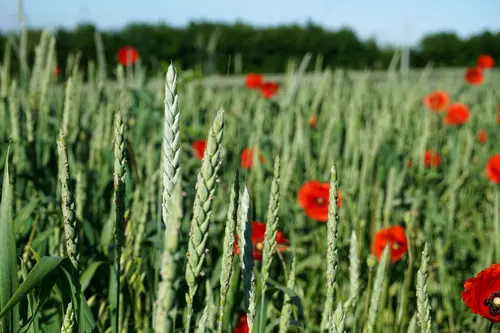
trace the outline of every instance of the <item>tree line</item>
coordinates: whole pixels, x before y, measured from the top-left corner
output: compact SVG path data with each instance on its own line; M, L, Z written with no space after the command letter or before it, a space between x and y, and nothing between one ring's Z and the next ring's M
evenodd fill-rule
M257 28L243 23L229 24L199 22L190 24L183 28L164 25L142 24L132 24L119 31L100 31L108 64L116 64L116 53L119 48L130 45L138 50L142 64L152 72L156 71L166 62L172 60L182 68L203 68L204 72L219 73L233 72L236 67L237 71L269 73L283 72L289 59L300 59L308 52L322 57L322 68L381 69L388 67L396 48L388 46L381 46L373 39L361 40L352 29L346 28L335 31L327 30L311 22L303 26L292 25L264 28ZM491 55L495 59L500 59L500 32L486 32L466 38L461 38L451 31L427 35L420 40L417 46L410 49L409 59L411 67L421 68L431 63L436 67L462 67L473 66L478 55L483 54ZM69 55L80 53L82 65L97 58L95 42L96 27L90 24L82 24L72 30L59 29L53 32L56 40L57 63L63 69ZM29 59L33 61L35 48L41 34L41 30L29 30L28 35ZM5 32L0 35L0 53L3 54L9 34ZM17 61L15 56L12 60L14 69Z

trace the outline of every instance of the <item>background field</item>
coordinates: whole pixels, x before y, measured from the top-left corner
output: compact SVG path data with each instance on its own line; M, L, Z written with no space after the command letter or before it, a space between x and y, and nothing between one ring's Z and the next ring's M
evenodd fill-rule
M399 78L415 81L420 79L438 83L444 80L451 80L462 81L466 68L434 68L430 67L427 69L414 69L402 70L396 69L390 74ZM220 75L211 75L201 79L197 79L190 82L194 85L228 87L229 86L244 87L246 75ZM388 70L368 70L364 71L354 70L347 70L341 69L345 71L352 80L385 81L388 77ZM316 73L307 72L301 75L301 82L314 84L321 80L323 72ZM265 74L266 80L281 83L286 83L288 76L285 74L275 73ZM499 70L493 69L487 75L495 82L498 78Z

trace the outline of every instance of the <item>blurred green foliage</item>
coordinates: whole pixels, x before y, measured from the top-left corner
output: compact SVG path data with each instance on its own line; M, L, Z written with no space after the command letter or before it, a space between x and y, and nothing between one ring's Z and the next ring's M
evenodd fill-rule
M379 45L374 39L362 40L350 28L343 28L337 31L327 30L310 22L303 26L295 25L261 28L239 23L233 25L217 23L197 22L181 28L175 28L167 25L133 24L129 25L122 30L101 32L108 63L116 63L116 53L119 48L127 45L137 48L141 56L141 61L148 69L149 74L157 73L171 60L178 60L177 66L184 69L200 66L205 74L226 73L233 67L238 67L244 72L255 71L265 73L284 72L287 59L300 58L307 52L323 55L323 67L337 67L355 69L371 68L376 70L388 67L396 47ZM462 67L474 65L474 61L479 54L487 54L500 59L500 33L485 32L463 39L450 31L424 36L417 45L411 49L410 62L412 67L421 68L430 62L439 67ZM72 30L59 29L55 31L58 63L64 69L69 54L80 52L82 64L96 58L95 39L96 28L90 24L83 24ZM41 31L32 29L29 33L28 43L30 58L34 59L34 47L38 42ZM6 40L13 34L5 32L0 37L0 54L3 54Z

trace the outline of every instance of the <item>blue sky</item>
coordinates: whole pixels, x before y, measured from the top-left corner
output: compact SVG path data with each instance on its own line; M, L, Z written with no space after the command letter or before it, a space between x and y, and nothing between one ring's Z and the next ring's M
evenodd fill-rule
M92 22L102 29L113 29L122 27L131 22L163 22L171 25L182 26L193 20L202 20L232 22L238 20L258 26L275 25L286 23L304 23L310 20L327 28L336 29L345 26L353 28L361 38L375 37L380 43L407 44L415 44L421 36L429 32L444 31L455 31L461 36L466 36L487 30L498 32L500 28L500 0L494 0L405 0L224 0L24 0L24 9L29 26L53 28L59 26L72 27L81 22ZM17 28L17 0L0 0L0 30L9 30Z

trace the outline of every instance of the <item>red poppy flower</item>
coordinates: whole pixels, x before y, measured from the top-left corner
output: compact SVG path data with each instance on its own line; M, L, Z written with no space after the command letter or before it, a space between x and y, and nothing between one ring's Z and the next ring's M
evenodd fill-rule
M436 167L440 165L441 163L441 159L440 155L436 152L429 149L427 149L424 154L424 166L429 167Z
M500 184L500 154L497 154L493 156L487 161L485 170L487 178L491 181L495 183Z
M234 333L248 333L249 331L249 329L247 320L247 316L246 314L242 314L240 318L236 327L234 331Z
M423 98L423 105L430 110L438 112L441 111L448 105L449 101L449 94L443 91L436 91L429 94Z
M486 143L487 139L487 134L485 130L483 129L481 129L478 133L478 141L482 144Z
M298 192L298 202L305 212L307 216L320 222L327 222L328 218L329 193L330 187L330 183L322 183L318 181L309 181L304 183ZM338 199L337 206L340 209L342 201L340 190L338 190L337 195Z
M500 322L500 264L494 264L477 274L477 276L467 279L464 283L464 289L461 293L462 298L467 307L471 310L472 313L477 314L493 322Z
M468 68L465 74L465 81L470 84L477 85L481 84L483 81L484 77L482 69L476 67L474 68Z
M204 152L206 148L206 141L203 139L193 142L192 146L193 152L195 156L198 160L202 160L204 155Z
M376 256L379 261L380 261L383 251L388 244L390 247L390 254L393 262L398 261L404 254L407 250L408 245L404 227L399 226L392 226L380 230L376 233L372 245L372 251Z
M259 89L262 95L267 99L269 99L277 93L279 89L279 85L277 83L271 82L263 82L263 83L259 85Z
M246 148L242 151L241 156L241 167L245 169L251 169L253 166L253 160L254 148ZM260 152L259 157L260 162L264 163L264 157L262 153L261 154Z
M252 89L257 88L261 85L263 80L263 76L259 74L253 73L249 73L246 78L246 84L247 88Z
M489 69L494 67L494 60L491 56L487 55L480 55L477 60L477 67L483 69Z
M137 61L139 57L139 53L138 52L135 48L131 47L123 47L118 50L117 55L117 59L119 63L125 66L127 66L133 64Z
M466 122L467 122L470 117L470 112L468 108L465 104L461 103L453 103L447 108L446 115L444 118L444 123L447 125L462 125Z
M252 221L252 236L253 254L254 260L258 260L258 261L262 260L263 256L264 242L265 238L266 224L264 223ZM283 251L286 247L278 245L288 244L288 241L280 231L277 231L276 238L277 247L278 251ZM236 255L240 254L238 243L238 235L236 235L236 239L234 245L234 251Z
M309 127L314 128L316 127L317 123L317 117L315 115L311 115L308 120L308 123Z

